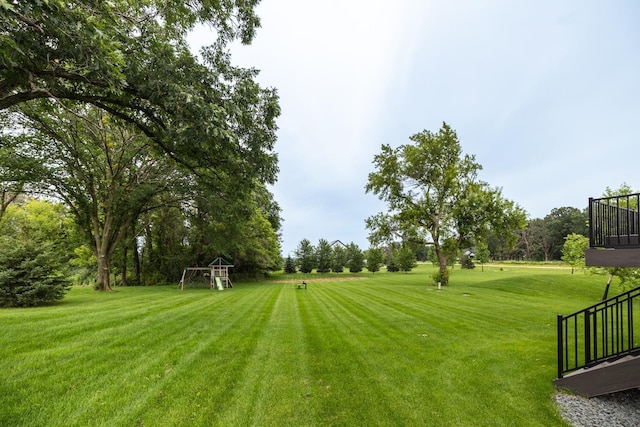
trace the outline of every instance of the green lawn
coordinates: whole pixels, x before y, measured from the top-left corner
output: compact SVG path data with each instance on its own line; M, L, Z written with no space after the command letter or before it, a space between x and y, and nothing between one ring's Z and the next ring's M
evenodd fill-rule
M411 273L360 274L361 280L340 280L354 275L311 275L308 290L300 290L283 275L262 283L237 283L235 288L222 291L170 287L122 288L111 294L97 293L88 288L73 288L62 302L52 307L0 310L0 425L59 426L247 426L368 425L385 426L544 426L565 425L554 408L552 379L556 376L555 314L572 312L600 299L604 278L577 273L571 276L570 270L511 267L453 271L450 286L439 291L428 285L433 268L424 264Z

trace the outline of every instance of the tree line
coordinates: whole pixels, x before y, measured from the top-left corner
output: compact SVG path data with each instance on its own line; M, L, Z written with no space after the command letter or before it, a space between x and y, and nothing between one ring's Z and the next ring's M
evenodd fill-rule
M346 270L352 273L359 273L365 268L372 273L380 271L381 267L386 266L387 271L392 272L402 271L407 272L412 270L416 264L416 254L412 249L406 246L402 247L379 248L375 247L363 250L356 244L352 242L346 245L339 241L330 242L321 238L315 247L306 237L298 245L294 253L294 257L288 256L284 261L284 273L289 274L298 272L305 273L310 273L314 270L318 273L342 273Z
M255 11L257 1L212 1L172 2L165 0L138 2L123 0L71 3L60 0L17 2L0 1L0 186L4 227L13 227L7 216L11 205L30 210L33 197L54 202L53 210L64 210L65 221L73 222L76 245L70 253L91 253L87 260L93 263L97 288L110 291L115 270L121 273L120 283L141 283L144 270L160 279L174 280L184 266L205 264L218 255L232 259L238 272L256 275L279 265L280 208L267 188L276 181L278 166L274 148L280 107L275 89L261 87L255 80L258 71L233 66L228 48L233 41L250 44L260 23ZM196 56L189 49L185 35L198 24L212 28L216 38ZM2 236L2 244L9 248L21 233Z

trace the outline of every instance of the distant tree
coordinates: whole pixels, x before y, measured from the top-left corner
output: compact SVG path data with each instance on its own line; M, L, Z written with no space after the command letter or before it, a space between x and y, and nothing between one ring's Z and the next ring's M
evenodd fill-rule
M396 272L400 271L400 267L399 267L395 258L393 256L389 258L389 259L386 266L387 272Z
M292 274L297 272L295 261L289 256L287 256L285 260L284 269L284 273L288 274Z
M446 250L442 245L448 241L454 243L457 248L469 246L472 240L486 236L490 230L515 242L513 231L522 228L525 223L525 213L520 207L502 197L500 189L491 189L488 184L479 180L477 176L481 167L472 156L463 154L455 131L444 122L437 134L426 130L411 137L412 144L402 145L394 149L387 145L383 145L380 153L374 157L375 172L369 174L366 190L377 195L389 205L389 213L381 213L367 219L366 224L370 232L369 239L372 244L381 243L399 237L404 241L433 245L438 261L441 280L445 286L448 282L448 273L444 274L450 258L458 253Z
M400 270L406 273L410 271L417 266L415 254L412 249L407 246L403 246L403 247L396 251L395 256L396 262Z
M379 271L384 262L384 254L381 248L371 248L365 252L366 260L366 266L367 270L373 273Z
M316 253L315 249L309 240L305 238L299 244L295 252L296 257L298 261L299 270L303 273L311 273L316 266Z
M422 244L416 246L415 250L416 258L419 261L424 262L428 260L428 255L430 247L426 245Z
M562 207L553 209L544 219L546 226L550 248L550 258L554 260L560 260L562 256L562 248L565 242L565 237L571 234L588 235L588 215L586 210L582 210L572 207Z
M481 263L481 271L484 271L484 264L490 261L490 253L487 245L485 241L481 241L476 243L475 252L475 259Z
M317 246L316 251L317 273L327 273L331 271L332 257L332 248L329 242L324 239L320 239Z
M461 256L460 261L462 270L463 269L474 269L475 267L475 263L473 262L473 258L467 253L463 253Z
M589 239L581 234L571 233L565 237L565 242L562 249L562 260L571 266L571 272L573 275L575 267L580 267L585 265L585 251L589 246Z
M331 271L335 273L342 273L347 262L347 256L346 249L340 244L335 244L332 249L332 256Z
M351 242L351 243L347 245L346 251L348 260L346 265L351 273L357 273L362 271L364 264L364 255L361 249L355 243Z

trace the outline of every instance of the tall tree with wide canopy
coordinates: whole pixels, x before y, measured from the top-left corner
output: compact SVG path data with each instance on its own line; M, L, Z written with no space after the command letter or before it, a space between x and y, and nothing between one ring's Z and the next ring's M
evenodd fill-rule
M260 22L254 10L259 0L195 0L186 2L173 0L92 0L82 1L44 0L15 2L0 0L0 110L20 106L35 99L65 99L93 105L135 126L154 142L155 146L202 177L211 180L233 180L234 186L250 188L256 176L260 181L274 182L277 171L276 155L272 152L279 108L274 90L262 88L253 80L258 71L231 66L227 45L234 40L250 43ZM197 23L213 27L217 36L213 44L203 49L201 63L191 54L185 40L186 35Z
M113 254L142 213L154 208L154 199L160 194L175 191L186 178L175 170L172 174L173 163L165 157L155 155L149 149L150 140L129 124L112 121L103 111L91 106L84 106L73 111L56 103L45 102L27 106L11 116L24 131L17 136L3 135L3 142L15 146L27 165L40 164L38 171L13 169L14 175L36 175L38 180L32 184L40 186L40 192L61 198L69 206L95 255L98 263L97 284L102 290L111 290L110 279L110 267Z
M409 137L413 144L402 145L394 149L388 145L383 145L380 153L374 157L375 172L369 174L366 191L374 193L390 207L388 213L380 213L367 219L366 224L370 232L369 239L373 245L399 238L403 241L433 245L439 264L440 280L444 285L448 283L447 260L458 253L457 249L470 246L476 241L484 239L490 229L505 235L524 226L526 216L523 210L512 202L503 198L499 189L490 188L488 184L479 180L477 175L481 168L474 156L463 154L455 131L444 122L437 134L427 130Z

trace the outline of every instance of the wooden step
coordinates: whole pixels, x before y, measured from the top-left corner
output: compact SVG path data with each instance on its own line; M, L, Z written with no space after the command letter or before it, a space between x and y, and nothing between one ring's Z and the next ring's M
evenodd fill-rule
M576 394L588 397L592 397L630 389L640 387L640 355L630 355L610 361L606 361L592 367L580 369L554 381L554 385L558 388L562 389L566 389Z

